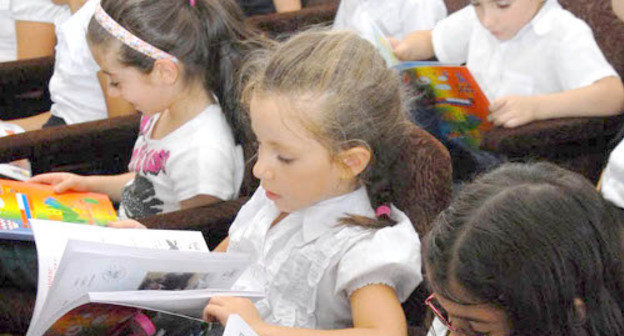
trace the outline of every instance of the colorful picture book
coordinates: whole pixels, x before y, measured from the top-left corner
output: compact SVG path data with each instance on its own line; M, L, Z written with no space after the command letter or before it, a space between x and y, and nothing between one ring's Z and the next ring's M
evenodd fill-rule
M436 62L400 62L394 54L390 41L379 25L366 13L362 13L357 28L358 33L374 45L389 66L401 72L402 79L414 92L416 97L426 97L433 105L437 123L436 135L440 136L448 140L454 139L474 148L478 148L483 138L483 133L491 128L492 124L487 120L489 101L466 66L443 64ZM422 125L429 130L428 125Z
M32 227L37 248L38 262L37 298L27 336L94 335L188 335L222 336L223 328L202 322L203 309L211 298L219 295L247 297L253 301L265 297L263 292L231 290L232 286L251 261L246 255L226 253L210 253L201 232L192 231L120 229L32 219Z
M474 148L478 148L483 138L483 134L493 126L487 119L488 115L489 101L469 71L467 67L463 66L442 64L435 62L405 62L393 67L400 71L402 80L420 97L429 97L437 116L439 135L447 139L457 139Z
M104 226L109 222L117 220L115 209L107 195L95 193L70 192L59 194L54 193L53 186L0 179L0 238L7 239L32 240L32 232L30 228L32 219L42 219L85 224Z

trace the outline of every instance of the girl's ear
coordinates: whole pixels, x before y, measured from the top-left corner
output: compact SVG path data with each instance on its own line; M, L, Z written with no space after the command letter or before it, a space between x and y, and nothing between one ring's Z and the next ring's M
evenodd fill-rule
M338 157L339 161L345 169L345 178L349 178L348 179L356 177L364 171L370 162L372 157L372 153L368 148L361 146L355 146L340 152Z
M154 66L150 74L151 79L157 84L172 85L175 83L178 78L179 74L179 69L177 65L173 61L166 59L159 59L155 61Z

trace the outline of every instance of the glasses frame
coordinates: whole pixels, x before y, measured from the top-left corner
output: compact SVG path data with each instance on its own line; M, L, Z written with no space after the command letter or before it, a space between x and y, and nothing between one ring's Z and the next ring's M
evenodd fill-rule
M431 309L436 316L444 325L448 330L462 335L469 336L480 336L480 334L467 331L463 329L454 327L448 319L436 305L433 301L437 301L436 298L435 293L430 294L424 302L429 309Z

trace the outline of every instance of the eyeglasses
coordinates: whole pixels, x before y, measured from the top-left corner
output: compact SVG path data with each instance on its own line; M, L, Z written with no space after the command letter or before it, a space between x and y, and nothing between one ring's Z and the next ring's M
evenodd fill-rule
M462 335L469 336L483 336L484 333L475 332L461 328L454 327L449 320L448 314L435 298L435 294L431 294L425 301L425 303L433 312L436 316L448 329L448 330Z

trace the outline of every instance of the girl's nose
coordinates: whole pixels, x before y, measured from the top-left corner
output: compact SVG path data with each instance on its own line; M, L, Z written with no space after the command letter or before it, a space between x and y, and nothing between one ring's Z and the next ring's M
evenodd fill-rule
M272 172L266 163L266 161L263 157L263 156L259 154L256 162L253 167L252 171L254 176L259 179L261 180L265 180L270 179L274 176Z

